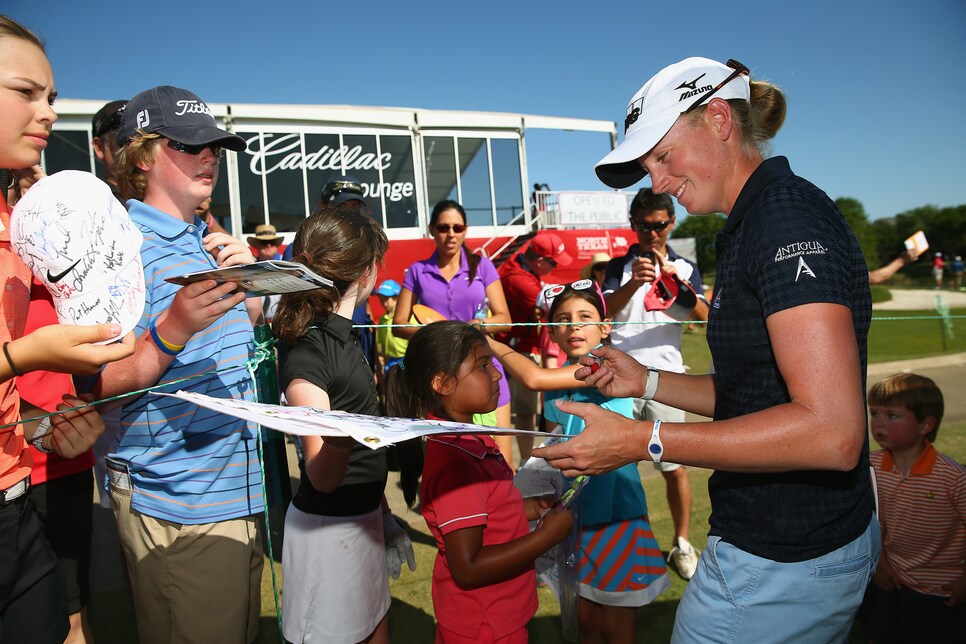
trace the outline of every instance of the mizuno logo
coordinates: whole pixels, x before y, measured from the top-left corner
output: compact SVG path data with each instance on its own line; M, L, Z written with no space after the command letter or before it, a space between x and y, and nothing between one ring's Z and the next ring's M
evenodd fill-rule
M706 75L706 73L702 73L702 74L690 82L684 82L674 89L676 90L685 89L692 90L692 91L696 90L696 85L698 81Z
M63 271L55 275L51 273L49 269L47 271L47 279L49 283L57 283L65 276L69 273L79 264L81 260L78 260L69 267Z
M713 89L711 85L705 85L705 86L695 89L683 92L679 98L679 102L691 97L710 91Z

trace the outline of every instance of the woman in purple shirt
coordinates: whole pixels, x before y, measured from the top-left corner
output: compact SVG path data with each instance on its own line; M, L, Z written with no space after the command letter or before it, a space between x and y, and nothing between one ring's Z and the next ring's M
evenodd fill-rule
M448 319L487 325L482 328L488 335L507 331L511 320L502 286L496 268L490 260L465 248L464 241L467 234L466 214L462 206L455 201L445 200L436 204L430 217L429 230L437 249L429 258L413 263L406 273L395 311L393 325L409 324L413 304L419 303L434 309ZM504 377L500 382L500 395L495 421L497 426L510 427L509 390ZM395 327L392 332L399 337L410 339L417 329L412 327ZM494 362L498 369L502 370L498 362Z

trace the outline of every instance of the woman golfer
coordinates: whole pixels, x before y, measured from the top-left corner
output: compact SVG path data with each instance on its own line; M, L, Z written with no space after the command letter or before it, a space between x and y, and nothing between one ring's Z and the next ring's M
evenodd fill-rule
M583 357L577 376L609 397L641 396L715 419L710 423L666 423L631 420L588 404L559 402L562 411L584 417L586 430L567 442L534 451L570 476L607 471L636 460L667 460L716 470L708 483L712 507L709 542L678 609L673 642L844 642L881 548L869 476L865 399L866 343L871 313L868 273L861 250L840 211L822 191L793 173L785 157L765 158L763 148L785 121L785 99L772 84L749 80L749 69L739 63L690 58L661 70L629 101L623 142L596 166L598 177L610 187L625 188L650 175L654 192L671 194L692 214L726 213L727 221L717 240L717 273L707 332L714 363L714 375L690 375L650 370L615 349L594 349L602 366L593 370L594 356Z

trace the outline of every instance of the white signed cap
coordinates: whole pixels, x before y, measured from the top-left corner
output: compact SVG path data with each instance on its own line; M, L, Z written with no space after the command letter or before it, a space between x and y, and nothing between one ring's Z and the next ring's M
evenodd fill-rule
M35 276L50 291L59 321L64 324L118 323L122 328L122 336L132 330L142 316L145 302L145 284L140 254L143 237L107 184L87 172L65 170L44 178L31 187L15 207L11 215L11 246Z

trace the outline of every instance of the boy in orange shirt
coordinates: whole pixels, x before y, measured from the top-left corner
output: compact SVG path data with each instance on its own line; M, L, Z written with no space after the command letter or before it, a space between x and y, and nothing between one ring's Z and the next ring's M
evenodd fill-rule
M932 444L937 435L944 408L942 393L930 378L902 372L870 387L869 398L872 436L882 449L869 455L878 487L879 513L883 542L882 556L869 589L869 635L872 642L959 641L966 630L966 468L953 459L937 451Z

